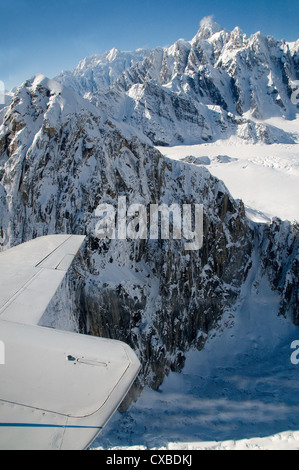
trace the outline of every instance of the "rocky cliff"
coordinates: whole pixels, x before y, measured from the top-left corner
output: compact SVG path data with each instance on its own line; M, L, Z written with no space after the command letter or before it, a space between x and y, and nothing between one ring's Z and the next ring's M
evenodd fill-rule
M290 313L295 324L299 326L299 228L298 223L290 223L288 220L283 222L275 218L270 226L263 227L261 241L261 262L262 270L268 274L273 290L277 290L281 294L282 298L280 312L282 314Z

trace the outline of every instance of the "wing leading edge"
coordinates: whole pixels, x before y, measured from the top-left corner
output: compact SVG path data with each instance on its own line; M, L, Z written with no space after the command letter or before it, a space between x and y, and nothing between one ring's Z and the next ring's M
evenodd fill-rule
M74 258L85 238L84 236L68 235L50 235L33 240L8 250L0 254L0 320L5 320L25 324L37 325L52 298L60 285Z

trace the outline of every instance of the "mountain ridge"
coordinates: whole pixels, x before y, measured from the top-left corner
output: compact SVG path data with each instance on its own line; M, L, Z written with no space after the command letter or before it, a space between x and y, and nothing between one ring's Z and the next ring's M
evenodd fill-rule
M144 133L156 145L173 145L181 143L207 142L234 135L243 140L287 143L292 141L292 137L267 125L263 121L269 117L282 116L286 119L294 119L299 108L290 99L299 77L299 41L291 43L277 40L270 36L265 37L259 31L248 38L238 26L231 32L223 29L209 18L203 21L200 28L191 41L180 39L169 47L159 47L151 51L140 49L138 53L122 53L113 49L105 53L101 61L102 73L109 75L109 70L113 67L113 79L88 85L88 77L96 71L97 66L92 67L92 57L85 68L82 60L80 69L65 75L62 74L55 79L68 86L72 78L71 86L117 120L125 122ZM127 54L130 59L119 68L118 57L122 54ZM112 58L107 69L104 67L108 57Z

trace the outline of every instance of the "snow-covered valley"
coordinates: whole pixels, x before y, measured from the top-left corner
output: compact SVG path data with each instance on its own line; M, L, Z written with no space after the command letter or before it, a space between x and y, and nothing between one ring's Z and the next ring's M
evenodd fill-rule
M299 140L299 114L296 119L289 121L279 118L270 120L271 124L278 128L282 129L292 135L296 143L292 144L282 144L274 143L270 145L259 143L255 144L247 143L235 137L225 140L219 140L214 143L204 143L199 145L167 147L159 147L160 151L168 157L204 166L215 176L224 182L235 199L242 199L246 207L248 217L256 221L269 221L274 217L278 217L284 220L299 220Z

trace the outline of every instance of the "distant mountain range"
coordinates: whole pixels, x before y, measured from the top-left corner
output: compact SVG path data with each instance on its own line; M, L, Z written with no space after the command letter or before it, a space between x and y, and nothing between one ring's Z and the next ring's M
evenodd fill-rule
M293 142L291 136L263 122L264 120L274 116L282 116L288 119L293 119L299 109L290 99L294 90L299 86L294 83L299 79L299 40L292 43L277 40L272 37L265 37L259 32L248 37L237 27L231 32L223 29L209 18L202 22L200 29L191 41L179 40L170 47L160 47L151 51L146 49L139 49L133 52L122 52L117 49L113 49L101 56L93 56L82 60L73 72L64 72L54 79L91 101L103 110L111 117L129 124L143 132L156 145L171 145L181 143L192 143L209 142L219 138L227 138L234 135L246 141L271 143L275 142L288 143Z

